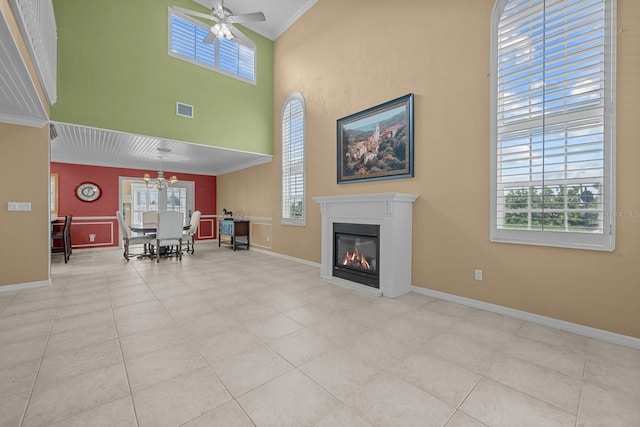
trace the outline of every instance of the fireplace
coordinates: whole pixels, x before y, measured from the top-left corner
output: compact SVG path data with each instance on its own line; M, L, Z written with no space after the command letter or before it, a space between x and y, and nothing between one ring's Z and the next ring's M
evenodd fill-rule
M379 225L369 224L333 223L333 234L334 238L333 251L333 276L359 283L379 289L379 261L380 257L379 238Z
M398 193L367 194L313 197L320 205L322 216L321 265L321 277L327 281L372 295L395 298L411 291L412 257L412 206L419 195ZM369 275L361 268L351 268L347 266L347 272L353 274L347 278L340 276L345 270L336 265L343 261L347 250L358 266L364 265L359 258L363 253L366 263L374 266L378 282L362 284L361 277ZM340 236L337 243L334 231L334 224L342 224L356 228L356 232L337 230L345 236ZM371 235L377 235L377 249L373 250L373 244L370 240ZM377 227L377 233L367 230L368 225ZM339 248L343 244L352 248ZM334 247L338 247L338 254L334 253ZM359 254L354 255L356 246Z

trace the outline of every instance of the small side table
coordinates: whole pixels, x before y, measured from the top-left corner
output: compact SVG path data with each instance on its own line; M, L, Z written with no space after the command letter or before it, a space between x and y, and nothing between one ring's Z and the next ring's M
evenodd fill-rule
M222 243L232 246L234 252L238 246L246 246L247 250L249 249L249 221L243 220L233 221L235 220L222 220L218 222L219 226L218 235L219 248ZM229 236L229 242L222 242L222 236Z

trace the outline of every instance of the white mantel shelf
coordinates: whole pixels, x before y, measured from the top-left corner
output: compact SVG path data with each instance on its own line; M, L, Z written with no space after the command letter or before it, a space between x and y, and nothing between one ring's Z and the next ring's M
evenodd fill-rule
M414 194L395 193L367 194L313 197L316 202L320 204L322 217L321 277L327 281L374 295L395 298L409 292L411 288L412 234L412 214L413 204L419 196ZM379 270L380 288L378 289L333 276L333 223L372 224L380 226L380 251Z

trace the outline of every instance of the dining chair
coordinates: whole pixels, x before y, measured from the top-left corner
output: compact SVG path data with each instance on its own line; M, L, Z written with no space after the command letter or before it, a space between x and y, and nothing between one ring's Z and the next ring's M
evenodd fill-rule
M71 240L70 229L72 220L72 216L65 216L65 220L62 229L56 232L52 232L51 236L52 242L51 249L52 253L62 252L64 255L64 260L67 264L72 253ZM56 246L54 241L61 241L63 246Z
M143 225L156 225L158 222L158 211L144 211L143 214Z
M182 249L183 225L184 217L182 213L173 211L166 211L158 214L158 223L156 235L156 262L159 263L160 257L160 250L161 246L177 246L177 250L176 253L180 260L182 259Z
M129 252L129 246L132 244L140 244L151 245L154 241L154 236L147 235L131 236L125 222L123 214L119 211L116 211L116 215L119 225L123 241L124 248L124 252L123 256L126 261L129 261L130 257Z
M191 216L190 225L189 229L184 232L183 237L186 240L187 244L186 252L192 254L194 253L194 249L195 235L197 231L200 222L201 212L196 210Z

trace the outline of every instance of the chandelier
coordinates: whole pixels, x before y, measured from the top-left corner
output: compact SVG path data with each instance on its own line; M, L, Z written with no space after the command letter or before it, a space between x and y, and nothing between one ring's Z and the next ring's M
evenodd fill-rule
M157 148L157 151L161 153L157 156L160 161L161 168L157 173L157 178L152 179L148 173L144 174L143 178L146 184L147 188L157 188L158 190L162 190L174 185L178 180L176 176L174 175L167 179L164 177L164 173L162 170L163 157L163 153L171 152L171 149L165 148Z
M159 190L165 189L170 186L174 186L178 180L176 176L172 176L167 180L164 176L164 171L158 171L158 175L156 179L151 179L150 175L147 173L144 174L143 178L146 184L147 188L151 188L155 187Z

